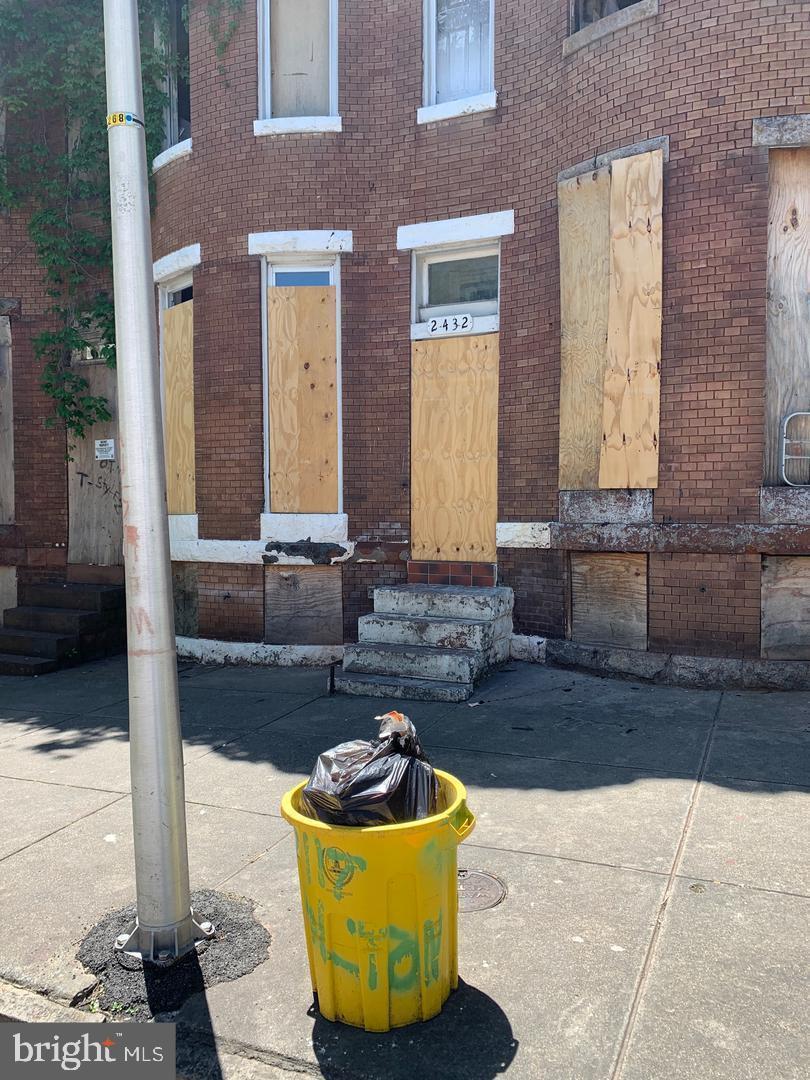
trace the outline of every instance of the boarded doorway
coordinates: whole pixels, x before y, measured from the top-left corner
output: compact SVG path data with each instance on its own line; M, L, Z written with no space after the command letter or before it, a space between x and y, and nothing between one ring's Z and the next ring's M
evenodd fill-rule
M416 560L474 561L495 562L496 556L497 482L497 443L499 344L497 333L416 341L412 343L411 478L411 557Z

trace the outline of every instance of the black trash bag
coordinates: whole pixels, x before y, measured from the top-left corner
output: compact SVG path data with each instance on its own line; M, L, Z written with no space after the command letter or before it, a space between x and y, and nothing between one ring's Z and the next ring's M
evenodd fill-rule
M321 754L301 797L301 813L331 825L352 826L372 826L411 822L437 813L439 787L434 771L422 749L414 727L408 717L398 712L390 712L376 719L381 721L379 738L371 740L354 740L343 743Z

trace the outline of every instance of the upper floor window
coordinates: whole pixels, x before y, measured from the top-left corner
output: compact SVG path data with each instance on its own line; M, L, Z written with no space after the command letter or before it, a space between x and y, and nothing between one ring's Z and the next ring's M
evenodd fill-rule
M571 0L572 5L571 28L572 33L576 32L608 15L632 6L641 0Z
M168 7L168 39L165 44L168 54L168 73L166 83L167 101L165 123L167 148L191 138L191 114L189 72L189 38L187 22L186 0L170 0Z
M494 87L493 64L493 12L494 0L425 0L425 104L429 106L471 97L491 91Z
M262 119L297 117L337 116L337 0L261 0L259 8L260 22L260 115Z

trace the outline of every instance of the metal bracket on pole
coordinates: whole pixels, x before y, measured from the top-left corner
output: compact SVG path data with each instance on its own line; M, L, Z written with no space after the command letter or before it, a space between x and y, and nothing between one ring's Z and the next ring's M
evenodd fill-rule
M172 926L155 928L140 925L137 916L132 927L118 936L115 941L114 950L118 952L160 965L167 965L191 950L198 941L209 940L215 933L213 923L205 920L197 922L192 908L190 912L191 919L184 919Z

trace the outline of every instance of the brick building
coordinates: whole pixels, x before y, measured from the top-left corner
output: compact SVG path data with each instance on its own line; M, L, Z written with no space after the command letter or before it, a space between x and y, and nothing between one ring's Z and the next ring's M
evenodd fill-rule
M395 0L371 5L345 0L264 0L245 6L225 56L219 59L203 7L193 9L187 38L179 22L172 47L189 50L189 78L171 87L167 149L157 160L153 247L160 313L168 476L178 631L184 638L247 643L241 655L273 657L266 645L309 646L314 657L356 639L358 617L372 610L371 587L406 582L512 586L516 634L545 636L558 658L653 673L661 655L751 660L745 679L762 680L779 660L799 684L810 656L810 504L803 416L785 417L810 410L810 10L792 3L682 0ZM114 529L116 462L63 463L64 438L40 425L48 406L38 389L28 341L44 301L35 268L19 259L0 275L0 294L23 300L5 319L13 363L15 492L0 531L5 606L17 583L41 577L114 579L121 559ZM13 222L0 225L0 261L26 243ZM113 424L87 440L115 437Z

